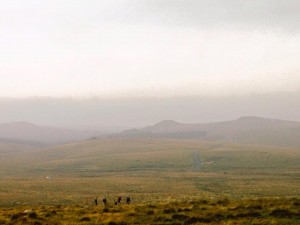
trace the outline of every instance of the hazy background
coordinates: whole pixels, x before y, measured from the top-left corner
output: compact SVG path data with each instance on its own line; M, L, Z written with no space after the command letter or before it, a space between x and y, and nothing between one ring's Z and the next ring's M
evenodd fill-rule
M251 115L300 121L300 63L300 2L296 0L260 0L254 1L220 0L115 0L104 1L54 0L49 1L25 0L13 0L0 2L0 122L21 121L29 121L40 124L79 128L80 127L94 127L104 129L120 129L151 124L164 119L173 119L182 122L206 122L233 119L246 115Z
M91 128L98 129L102 131L119 131L124 129L143 126L153 124L165 119L170 119L186 123L196 123L232 120L244 116L259 116L269 118L273 118L300 121L300 93L283 93L262 94L255 94L243 96L211 97L189 97L155 98L146 97L138 98L109 99L93 98L86 99L56 98L40 98L18 99L0 99L0 122L13 121L30 121L39 124L65 127L70 128Z

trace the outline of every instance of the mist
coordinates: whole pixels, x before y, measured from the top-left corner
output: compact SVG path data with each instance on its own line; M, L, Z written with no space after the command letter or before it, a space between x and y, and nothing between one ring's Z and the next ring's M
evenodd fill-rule
M299 121L300 59L299 1L263 0L259 1L207 0L168 1L125 0L115 1L43 1L43 3L32 0L25 1L15 0L0 4L0 47L1 51L0 72L0 122L27 121L39 124L84 129L120 130L152 124L165 119L172 119L180 122L195 123L229 120L248 115Z
M296 121L300 121L300 92L277 92L279 93L260 94L256 94L240 96L214 97L197 96L191 97L147 98L143 97L129 98L64 98L25 98L21 99L11 98L2 98L0 101L0 123L15 121L27 121L42 125L48 125L68 128L85 129L96 129L109 132L114 131L119 131L130 128L140 127L153 124L165 119L169 119L185 123L199 123L223 121L236 119L243 116L255 116Z

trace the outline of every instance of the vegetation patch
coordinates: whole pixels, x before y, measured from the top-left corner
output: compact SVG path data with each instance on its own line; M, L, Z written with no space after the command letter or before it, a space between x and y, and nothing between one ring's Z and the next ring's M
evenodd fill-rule
M79 220L82 222L90 222L91 220L92 219L88 217L84 217Z
M298 198L270 198L240 199L229 199L225 206L222 204L211 204L201 201L201 199L196 199L192 201L180 200L165 202L157 202L152 204L134 203L129 205L123 204L119 205L95 206L63 205L58 209L54 206L47 205L41 206L29 206L33 210L25 214L27 206L22 206L11 208L0 208L0 217L1 225L15 224L19 225L23 224L50 225L60 224L67 225L82 223L84 224L123 225L139 224L152 225L158 225L167 224L171 225L182 224L234 224L239 225L246 224L250 225L267 224L283 224L296 225L300 224L300 216L299 207L292 202L298 202ZM223 198L210 200L212 203L225 200ZM201 210L202 207L206 207L206 210ZM193 207L195 203L199 207ZM273 208L276 204L277 208Z
M163 213L168 214L175 213L176 212L175 209L165 209L164 208Z

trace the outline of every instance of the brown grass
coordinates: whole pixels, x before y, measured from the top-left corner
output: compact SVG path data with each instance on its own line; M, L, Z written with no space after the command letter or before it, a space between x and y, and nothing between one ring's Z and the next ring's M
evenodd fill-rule
M38 150L33 150L22 155L18 152L7 152L0 155L0 224L141 224L299 224L300 168L299 162L300 154L299 149L290 149L260 146L253 146L206 142L194 140L114 139L95 140ZM118 195L131 197L133 204L114 206L113 201ZM100 199L105 196L110 204L105 209L102 205L95 207L92 202L96 196ZM196 153L203 162L214 162L204 164L196 171L193 166L193 158ZM50 175L50 179L45 178Z
M116 206L112 204L107 206L77 205L68 205L20 206L12 208L0 208L0 224L98 224L180 224L261 224L288 224L295 225L300 223L300 212L297 206L300 202L300 198L263 198L251 199L233 200L225 198L217 199L203 199L195 198L193 201L185 200L162 203L158 202L151 204L134 203L129 205L123 204Z

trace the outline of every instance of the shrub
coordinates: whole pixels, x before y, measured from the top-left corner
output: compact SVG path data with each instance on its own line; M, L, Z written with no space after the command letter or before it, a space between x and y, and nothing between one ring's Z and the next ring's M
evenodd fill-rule
M293 215L293 212L292 214L289 210L283 209L277 209L273 210L270 214L271 216L284 218L285 217L289 217Z
M184 224L189 224L204 223L208 223L212 222L210 218L196 217L191 217L184 221Z
M148 210L147 212L146 210L146 215L154 215L154 211L152 210Z
M92 220L88 217L83 217L80 221L84 222L88 222Z
M250 205L245 208L247 209L251 209L262 210L262 206L260 205Z
M127 225L127 223L125 222L114 222L112 221L107 224L109 225Z
M172 214L172 219L177 220L184 220L188 218L189 218L189 216L181 214L174 214L173 216Z
M168 214L174 213L177 212L173 209L165 209L164 208L163 213Z
M229 199L227 198L223 198L225 199L221 199L216 202L218 205L222 205L225 206L229 204Z
M26 214L23 213L19 213L15 214L11 216L11 220L16 220L20 218Z
M105 212L103 213L108 212L109 212L109 209L107 208L103 208L102 212Z
M199 203L202 204L208 204L208 201L204 199L202 200L200 200Z
M37 217L37 213L33 211L32 213L31 211L28 215L28 217L32 219L36 219Z
M189 208L185 208L184 207L183 212L188 212L193 211Z

